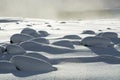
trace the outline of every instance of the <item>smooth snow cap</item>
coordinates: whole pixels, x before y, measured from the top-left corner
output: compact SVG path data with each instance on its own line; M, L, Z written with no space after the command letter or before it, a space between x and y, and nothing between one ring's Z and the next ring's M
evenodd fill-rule
M118 34L114 32L103 32L105 33L100 33L97 35L98 37L109 38L109 39L114 38L118 38Z
M52 65L45 61L40 59L33 58L33 57L26 56L20 55L22 56L18 55L20 56L14 56L11 58L11 62L14 63L17 68L21 71L33 71L46 72L53 71L54 69L52 66Z
M81 33L84 34L95 34L95 32L91 30L85 30Z
M22 46L16 45L11 44L7 46L6 49L8 54L24 54L25 52L25 50L21 47Z
M88 46L101 47L106 47L113 46L113 42L112 44L111 40L99 37L88 37L84 38L81 42L82 45Z
M16 71L17 70L14 64L8 61L0 61L0 71L7 71L5 72L10 71Z
M26 34L15 34L11 36L10 41L13 43L18 43L29 40L33 38L35 38L31 36Z
M45 37L49 35L50 34L46 31L37 31L42 35L40 36Z
M73 43L71 41L65 40L59 40L61 41L57 41L51 44L53 44L54 45L66 47L70 48L74 48Z
M33 57L39 59L45 60L46 62L50 63L50 60L46 57L39 53L35 52L28 52L30 53L26 53L25 56L28 56Z
M62 38L69 39L80 39L82 38L77 35L67 35Z
M49 44L49 40L48 40L44 38L38 37L40 38L34 38L30 40L33 41L40 43Z
M36 32L37 31L31 28L24 28L21 32L22 34L26 34L34 37L41 37L41 35L40 34Z

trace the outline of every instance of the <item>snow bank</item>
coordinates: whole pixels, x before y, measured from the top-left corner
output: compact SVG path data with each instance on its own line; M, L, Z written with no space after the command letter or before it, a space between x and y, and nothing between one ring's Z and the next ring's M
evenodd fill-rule
M12 43L18 43L29 40L33 38L35 38L31 36L26 34L15 34L11 36L10 41Z
M36 30L29 28L24 28L21 32L22 34L26 34L34 37L41 37L41 35L40 34L36 32Z
M50 60L48 58L44 56L39 53L35 52L28 52L30 53L26 53L25 56L28 56L40 59L44 60L49 63L50 63Z
M73 43L67 40L59 40L61 41L57 41L51 44L53 44L54 45L66 47L70 48L74 48Z
M31 57L26 56L22 56L18 55L20 56L14 56L11 58L11 62L14 63L17 68L21 71L33 71L46 72L54 70L54 67L53 69L52 65L45 61L40 59L38 59Z
M101 47L106 47L113 46L113 42L112 44L111 40L99 37L88 37L84 38L81 42L82 45L88 46Z
M46 31L38 31L41 35L41 37L45 37L49 35L50 34Z
M29 41L34 41L40 43L49 44L49 40L45 39L46 38L42 38L38 37L40 38L34 38Z
M112 38L116 39L114 38L118 38L118 34L114 32L103 32L105 33L100 33L96 36L100 37L112 39Z
M0 61L0 71L16 71L17 70L14 64L8 61Z
M67 35L62 38L69 39L80 39L82 38L77 35Z
M95 34L95 32L91 30L85 30L81 33L84 34Z
M24 54L25 52L25 50L21 47L22 46L16 45L11 44L7 46L6 49L8 54Z

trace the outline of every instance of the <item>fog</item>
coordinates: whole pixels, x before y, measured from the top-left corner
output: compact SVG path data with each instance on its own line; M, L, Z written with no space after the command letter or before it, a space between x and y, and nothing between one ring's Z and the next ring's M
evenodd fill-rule
M87 19L104 18L118 18L120 14L120 0L0 0L0 17L23 17L34 18L57 19Z

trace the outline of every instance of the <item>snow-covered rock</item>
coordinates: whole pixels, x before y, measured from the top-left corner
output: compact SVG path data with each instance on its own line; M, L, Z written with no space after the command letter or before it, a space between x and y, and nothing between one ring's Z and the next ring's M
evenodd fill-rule
M49 40L48 40L44 38L38 37L40 38L34 38L29 41L34 41L40 43L49 44Z
M28 56L40 59L44 60L49 63L50 63L50 60L46 57L39 53L35 52L30 52L23 55Z
M34 37L41 37L41 33L40 35L38 32L35 32L37 31L31 28L24 28L21 32L22 34L26 34Z
M77 35L67 35L62 38L66 39L81 39L81 37Z
M45 37L49 35L50 34L46 31L38 31L41 35L41 37Z
M18 55L20 56L14 56L11 58L11 62L14 63L17 68L21 71L33 71L46 72L53 71L54 70L54 66L53 68L52 65L45 61L41 59L37 59L32 57L26 56L20 55L22 56Z
M59 40L61 41L57 41L51 44L53 44L54 45L66 47L70 48L74 48L73 43L71 41L65 40Z
M18 43L29 40L33 38L35 38L31 36L26 34L15 34L11 36L10 41L12 43Z
M106 47L113 46L113 42L112 44L111 40L105 38L97 37L85 37L81 42L81 44L87 46L100 47Z
M91 30L85 30L81 33L84 34L95 34L95 32Z
M0 47L0 54L5 52L5 47L1 46Z
M100 37L112 39L112 38L116 39L114 38L118 38L118 34L114 32L102 32L104 33L100 33L96 36Z
M22 47L26 50L33 51L40 51L38 52L42 51L41 52L53 53L57 54L55 53L65 53L74 51L74 50L63 48L62 48L55 46L45 44L37 43L39 42L29 41L25 41L27 42L23 42L19 45Z
M0 71L6 71L7 72L12 71L16 71L17 70L14 64L9 61L0 61Z
M10 54L24 54L25 52L25 51L21 46L17 45L15 45L11 44L7 46L6 49L7 53Z

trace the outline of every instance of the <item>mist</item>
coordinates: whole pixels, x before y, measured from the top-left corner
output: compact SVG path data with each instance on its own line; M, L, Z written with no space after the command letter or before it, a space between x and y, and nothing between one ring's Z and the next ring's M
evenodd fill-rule
M22 17L33 18L56 19L87 19L104 18L118 18L120 15L120 0L0 0L0 17Z

